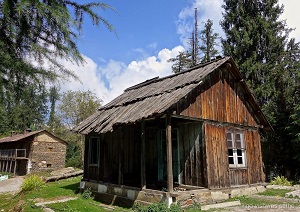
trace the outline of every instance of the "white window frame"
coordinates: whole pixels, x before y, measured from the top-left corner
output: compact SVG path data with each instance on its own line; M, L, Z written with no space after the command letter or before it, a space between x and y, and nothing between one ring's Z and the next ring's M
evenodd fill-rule
M245 145L244 132L239 130L228 130L226 133L227 152L228 159L228 163L230 168L245 168L246 166L246 150ZM229 158L233 158L233 164L230 164L229 162ZM239 164L238 162L238 158L242 158L242 163ZM237 135L241 136L240 137L240 142L237 142ZM229 155L229 150L232 150L233 154L234 155ZM241 155L238 155L238 150L241 151ZM237 143L240 143L240 147L237 147ZM230 139L228 138L228 134L230 134Z

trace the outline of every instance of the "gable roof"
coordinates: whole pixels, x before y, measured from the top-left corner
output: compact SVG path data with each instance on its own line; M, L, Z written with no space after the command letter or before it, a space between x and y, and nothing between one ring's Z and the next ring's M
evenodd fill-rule
M41 130L29 132L22 134L18 134L7 137L5 137L1 139L0 140L0 144L2 143L6 143L20 141L31 136L33 136L41 133L44 132L54 137L60 141L66 144L67 143L63 140L55 136L46 130L42 129L44 130Z
M233 65L236 77L242 79L242 78L235 65L234 61L229 57L225 57L201 64L188 70L162 78L157 77L131 87L127 88L124 93L117 97L109 103L102 107L94 114L89 117L73 129L73 131L83 134L87 134L91 132L104 133L113 130L114 125L134 123L146 118L150 118L165 112L173 105L188 94L195 88L201 84L205 77L214 71L222 65L228 62ZM255 111L260 111L259 116L260 122L267 127L271 127L265 117L262 113L249 89L243 80L242 82L245 92L250 94L252 102L251 106L255 107Z

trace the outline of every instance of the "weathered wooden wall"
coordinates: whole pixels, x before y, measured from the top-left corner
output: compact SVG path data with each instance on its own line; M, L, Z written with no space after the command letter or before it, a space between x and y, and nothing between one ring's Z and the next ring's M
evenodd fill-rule
M246 154L246 167L240 168L230 168L228 164L228 157L226 139L226 130L230 128L229 126L220 126L208 124L205 124L205 138L206 144L207 166L207 170L208 188L219 188L226 187L249 184L260 183L264 182L264 175L262 162L262 158L260 146L260 136L257 130L244 130Z
M227 146L226 142L225 129L224 127L216 126L208 124L205 124L205 140L206 148L207 172L208 188L215 188L230 187L230 181L228 173L229 170L227 154Z
M202 84L191 93L186 98L181 100L176 106L177 114L180 115L191 117L206 119L222 122L233 123L248 126L256 126L258 125L253 117L255 114L247 101L247 96L244 95L239 84L233 77L229 71L222 70L224 71L216 71L206 77Z
M184 124L178 124L179 143L180 155L180 169L181 183L183 184L203 187L207 185L206 184L204 172L205 162L205 154L204 144L202 141L202 123L186 123Z
M140 130L137 126L131 125L116 129L115 131L104 134L96 135L98 134L91 134L86 136L85 149L84 172L84 178L97 181L102 181L110 183L127 185L130 186L140 186ZM88 156L89 152L89 147L88 142L91 137L100 137L100 153L98 157L99 162L99 166L89 164L89 160Z

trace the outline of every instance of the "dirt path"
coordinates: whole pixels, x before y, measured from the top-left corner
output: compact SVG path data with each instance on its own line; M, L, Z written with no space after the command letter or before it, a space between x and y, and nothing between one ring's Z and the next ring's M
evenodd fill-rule
M17 193L19 191L22 184L24 180L22 177L14 177L16 178L11 178L6 180L0 181L0 193L8 192L11 193Z

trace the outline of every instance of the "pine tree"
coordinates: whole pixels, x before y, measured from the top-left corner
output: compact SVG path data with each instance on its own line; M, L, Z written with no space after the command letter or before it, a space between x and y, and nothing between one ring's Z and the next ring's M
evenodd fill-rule
M288 38L291 29L287 27L286 23L278 18L282 13L284 8L278 4L278 0L257 0L253 1L233 0L225 0L223 7L225 10L221 24L227 38L222 39L223 49L225 54L233 57L256 98L274 129L274 131L266 135L262 143L263 157L267 173L272 172L279 175L284 175L289 178L295 180L300 173L300 144L297 139L297 134L299 134L299 127L297 130L297 118L299 103L299 71L300 51L299 44L293 39Z
M99 9L114 9L110 6L106 4L97 2L85 3L79 3L79 1L69 1L63 0L59 1L51 0L44 1L18 0L2 0L0 3L0 96L1 114L6 112L7 116L5 120L8 124L6 129L10 130L14 129L21 130L29 125L36 126L38 121L45 122L45 110L46 106L45 99L47 91L45 85L61 79L70 77L77 78L73 71L62 65L61 59L70 60L78 64L84 62L83 58L78 50L76 42L81 33L83 23L86 18L90 18L93 23L98 26L103 24L109 31L114 31L113 26L100 15Z
M199 50L198 31L198 23L197 12L197 8L195 8L195 15L194 28L191 37L189 41L189 48L187 52L179 52L179 53L175 58L171 58L167 61L169 62L173 62L174 63L172 66L172 70L174 73L178 73L186 70L197 65L199 62Z
M278 5L276 0L257 0L253 1L233 0L225 0L223 6L224 12L221 24L227 38L220 40L222 41L223 49L225 55L232 56L237 63L244 77L261 105L269 100L270 92L268 89L268 84L263 82L268 81L272 71L275 67L278 54L284 51L284 48L290 29L286 27L286 22L279 20L279 16L283 13L283 7Z
M49 117L48 124L50 128L54 128L53 127L55 120L55 111L56 103L59 99L60 96L58 92L58 88L54 86L50 88L49 95L50 108L50 112Z
M214 47L218 45L217 43L217 39L219 39L219 35L218 33L214 33L213 30L212 25L213 27L213 21L209 19L208 19L204 26L204 28L200 33L200 38L202 42L202 46L201 44L200 49L201 50L204 56L202 58L202 62L210 61L211 59L215 57L219 54L217 49Z
M189 58L191 57L190 53L186 52L179 52L179 54L175 57L177 58L171 58L167 61L169 62L173 62L172 69L172 70L174 73L178 73L183 71L186 70L191 67L191 62L193 61Z

